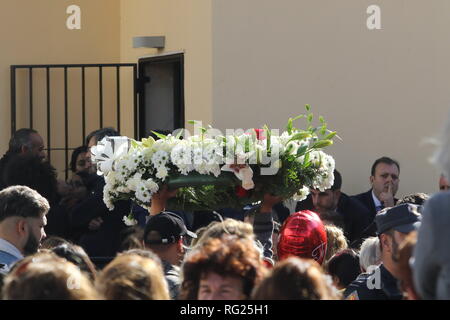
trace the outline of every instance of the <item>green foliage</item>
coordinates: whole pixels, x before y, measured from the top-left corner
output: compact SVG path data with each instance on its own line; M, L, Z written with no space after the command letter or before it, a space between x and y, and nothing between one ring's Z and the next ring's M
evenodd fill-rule
M333 144L333 138L337 135L335 131L328 130L327 125L323 116L318 116L319 126L313 125L314 116L309 105L305 105L306 114L302 114L289 118L286 125L287 139L285 133L282 142L284 148L278 159L272 159L271 163L266 165L258 164L249 164L253 171L253 181L255 185L253 189L245 191L241 188L241 181L235 177L234 173L224 172L217 178L192 172L187 176L181 176L173 164L168 165L169 177L165 182L177 180L179 190L176 197L169 200L167 205L168 209L189 211L210 210L216 210L222 208L235 208L240 209L248 204L259 202L263 199L264 194L268 193L285 198L289 198L305 186L311 186L315 178L320 174L316 159L312 162L310 153L327 147ZM272 152L271 148L272 142L281 141L282 137L275 137L267 125L263 126L266 143L263 147L270 158ZM253 150L251 145L256 139L256 132L244 139L244 151L249 152ZM262 175L262 169L269 168L279 168L273 175ZM306 121L306 129L298 129L294 126L298 120ZM155 172L148 172L145 177L155 179L161 187L163 181L153 178ZM159 139L167 139L165 135L153 132ZM233 145L237 148L238 136L232 136L235 140ZM152 145L152 141L142 143L143 147ZM136 147L140 144L132 139L132 145ZM226 146L227 138L223 136L220 137ZM200 127L202 137L207 130ZM187 121L195 125L198 121ZM183 184L183 178L190 182ZM181 138L181 131L176 138ZM227 174L229 179L223 179ZM275 167L275 162L280 166Z
M166 135L153 131L151 131L154 135L160 139L166 139L167 137Z

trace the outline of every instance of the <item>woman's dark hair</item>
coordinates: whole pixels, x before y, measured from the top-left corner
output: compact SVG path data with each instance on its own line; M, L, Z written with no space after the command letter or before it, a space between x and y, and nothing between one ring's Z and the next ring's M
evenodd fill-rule
M71 245L71 242L61 237L57 236L51 236L44 239L41 244L41 249L46 249L50 250L54 248L63 244L66 244Z
M353 281L357 278L361 271L360 270L359 256L356 252L351 249L347 249L341 251L337 253L329 260L327 265L328 273L333 277L337 277L341 286L346 287Z
M70 167L70 169L74 174L76 171L76 163L78 155L82 153L86 153L88 150L87 146L80 146L73 150L69 167Z
M73 263L89 276L90 280L94 280L96 276L96 270L94 265L82 248L74 245L68 244L62 244L51 249L51 251L60 257L64 258L68 261Z
M120 135L118 131L111 127L105 127L107 128L102 128L94 131L89 134L86 138L86 145L89 145L89 142L91 138L95 137L96 141L97 142L101 141L104 137L108 136L112 137L113 136L118 136Z

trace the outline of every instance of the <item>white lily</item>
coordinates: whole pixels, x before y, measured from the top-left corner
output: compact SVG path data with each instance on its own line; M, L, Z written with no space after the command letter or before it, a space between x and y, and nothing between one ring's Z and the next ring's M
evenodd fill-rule
M130 138L122 136L116 137L106 137L97 143L97 145L91 148L92 157L93 161L97 164L97 174L101 175L106 174L113 170L113 166L115 161L122 156L128 153L130 146Z
M233 164L226 164L220 169L223 171L233 172L237 178L241 180L242 182L242 186L245 190L249 190L254 188L254 183L252 179L253 177L253 172L251 168L247 165L242 166L242 165L239 167Z

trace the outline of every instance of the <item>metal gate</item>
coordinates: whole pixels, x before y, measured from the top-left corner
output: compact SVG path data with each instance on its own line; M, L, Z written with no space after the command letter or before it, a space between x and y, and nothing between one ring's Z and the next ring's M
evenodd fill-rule
M46 139L48 160L51 161L53 152L60 151L64 152L64 166L65 178L68 178L69 151L75 148L68 143L74 131L78 131L76 141L81 141L77 145L82 145L86 136L87 120L94 117L87 115L87 110L97 107L98 126L94 129L103 128L105 124L104 118L105 114L109 115L113 109L109 103L106 111L104 101L106 97L115 101L115 114L116 120L115 127L120 133L121 127L121 74L122 70L127 69L126 72L130 74L131 83L127 82L128 93L133 105L133 124L134 138L138 138L139 134L138 91L137 64L131 63L122 63L118 64L64 64L42 65L11 65L11 134L19 129L17 115L18 111L28 114L28 123L22 126L34 129L38 126L46 128ZM52 138L60 135L59 129L55 134L55 128L53 116L59 113L63 114L64 145L55 144ZM69 107L78 109L81 117L80 129L69 131ZM95 81L98 88L98 93L96 105L91 101L87 101L87 89L94 86L86 86L88 71L90 82ZM74 107L69 101L69 93L73 99L72 86L80 86L78 101ZM116 75L108 77L109 82L115 81L115 91L105 88L105 72L111 75L111 71ZM52 95L57 92L62 95L63 105L55 105L52 101ZM28 91L28 99L22 103L18 109L18 97L26 97ZM36 111L36 105L35 101L38 96L41 101L40 108L42 112ZM52 88L61 84L58 80L62 82L63 90ZM57 70L63 74L52 75ZM46 113L45 117L40 113Z

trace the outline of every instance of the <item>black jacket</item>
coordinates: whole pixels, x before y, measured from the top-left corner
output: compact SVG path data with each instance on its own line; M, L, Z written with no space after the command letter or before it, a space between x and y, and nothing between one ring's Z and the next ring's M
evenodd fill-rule
M12 154L8 152L6 152L2 157L0 160L0 190L1 190L7 186L4 180L4 174L5 168L7 164L10 159Z
M373 220L377 212L376 211L375 204L373 200L372 193L372 188L368 191L357 195L352 196L352 198L356 199L368 209L370 221L374 221Z
M94 187L90 195L83 201L73 208L70 214L70 225L72 237L83 247L89 256L94 257L110 257L115 256L118 251L123 240L122 231L127 228L123 221L123 217L129 214L131 207L131 201L118 201L114 204L115 208L111 211L107 208L103 201L103 189L105 184L103 176L97 176ZM101 217L103 222L99 229L92 231L88 229L89 222L97 217Z
M375 217L377 213L374 201L373 200L372 193L372 189L370 189L370 190L364 193L359 194L351 197L357 200L366 207L368 214L368 219L369 223L368 227L364 230L361 236L362 238L373 237L371 236L376 236L376 230ZM397 203L398 199L394 197L394 202Z
M397 279L393 277L391 273L381 264L371 273L365 273L361 274L348 286L344 292L344 298L350 300L401 300L403 296L402 292L398 289Z

